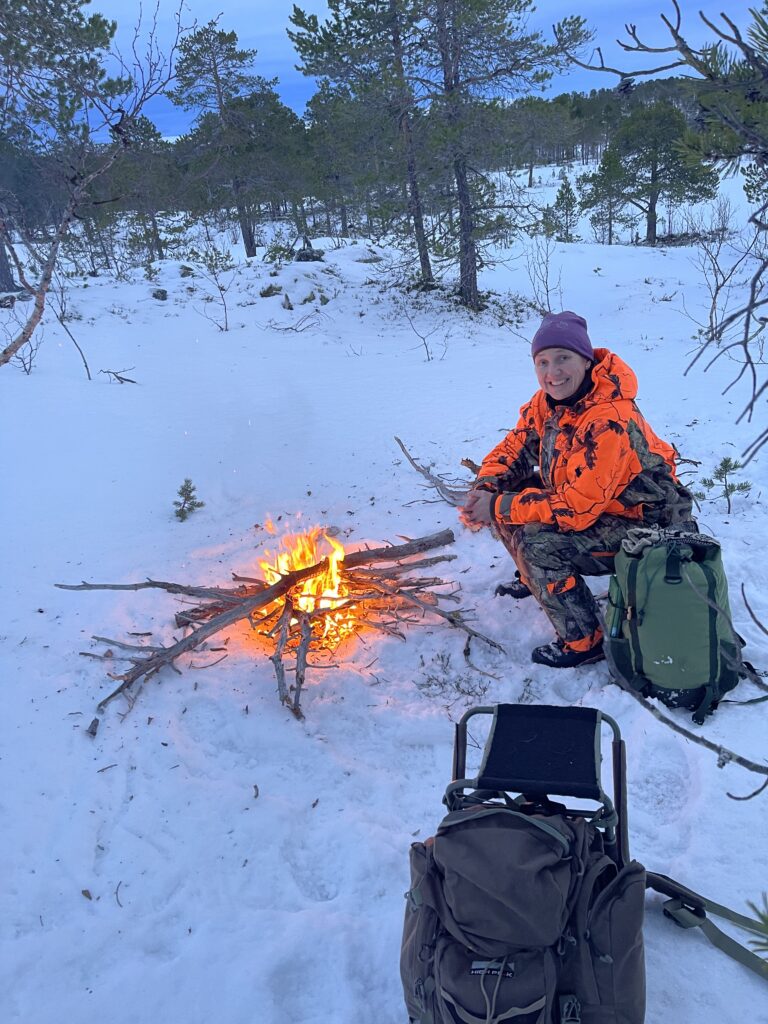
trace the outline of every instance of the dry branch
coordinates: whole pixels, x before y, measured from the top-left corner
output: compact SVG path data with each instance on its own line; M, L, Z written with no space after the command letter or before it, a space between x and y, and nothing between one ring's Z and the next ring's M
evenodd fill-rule
M448 621L450 625L461 629L471 637L476 637L502 653L506 653L504 648L495 641L474 630L466 624L460 612L445 612L412 595L399 592L381 583L371 584L383 592L412 604L427 612L437 615Z
M290 625L293 614L293 606L291 600L286 600L279 620L275 628L278 633L278 641L274 652L270 657L274 667L278 686L278 694L282 703L286 704L289 699L284 667L282 659L283 653L287 643L290 630Z
M55 584L56 588L73 591L110 590L136 591L142 589L162 589L169 593L202 598L215 598L239 600L244 596L245 592L243 588L234 589L197 587L149 579L138 583L122 584L100 584L83 582L77 585ZM256 581L259 590L263 590L268 585L263 581Z
M301 638L297 654L295 673L296 683L292 710L297 717L303 717L300 708L300 699L306 671L308 654L312 638L312 627L308 615L302 614L300 620Z
M453 506L460 506L464 504L471 487L471 482L448 478L432 473L430 469L417 462L411 455L399 437L395 436L395 440L411 466L426 480L429 486L435 490L443 500Z
M413 540L397 546L393 545L372 549L365 548L346 554L344 560L344 569L351 569L377 561L395 561L439 547L452 543L455 539L454 535L450 528L437 533Z

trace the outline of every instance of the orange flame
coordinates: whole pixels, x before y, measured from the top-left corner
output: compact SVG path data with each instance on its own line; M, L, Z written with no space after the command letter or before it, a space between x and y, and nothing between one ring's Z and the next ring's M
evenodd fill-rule
M266 550L259 564L267 583L272 584L288 573L317 563L327 557L328 567L324 572L300 582L292 592L293 607L308 613L327 611L319 620L323 630L318 638L321 645L329 649L334 649L345 639L353 634L359 626L359 621L352 606L347 604L349 590L343 580L340 567L345 553L343 545L327 534L319 527L315 527L309 533L284 537L281 541L281 550L275 556ZM330 547L329 553L323 552L322 547Z

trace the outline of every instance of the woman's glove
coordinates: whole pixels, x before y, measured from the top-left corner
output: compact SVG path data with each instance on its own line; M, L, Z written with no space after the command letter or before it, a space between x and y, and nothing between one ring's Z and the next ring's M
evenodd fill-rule
M459 509L459 516L462 523L470 529L478 530L495 522L495 518L493 514L493 506L498 495L496 492L483 489L473 488L469 493L467 500L464 506Z

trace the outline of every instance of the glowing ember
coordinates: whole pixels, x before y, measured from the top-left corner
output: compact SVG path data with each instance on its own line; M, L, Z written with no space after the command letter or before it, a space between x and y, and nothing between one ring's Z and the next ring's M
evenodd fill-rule
M349 590L343 579L340 567L345 555L343 546L316 526L309 533L284 537L281 541L281 550L274 556L268 551L259 563L267 584L275 583L288 573L315 564L327 557L329 566L325 572L301 581L291 593L294 608L309 613L324 611L323 615L317 617L316 636L320 645L332 650L359 628L360 623L353 606L347 603Z

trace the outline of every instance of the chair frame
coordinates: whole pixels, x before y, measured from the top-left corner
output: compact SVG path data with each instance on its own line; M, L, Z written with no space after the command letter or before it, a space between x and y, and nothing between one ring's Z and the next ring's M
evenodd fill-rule
M498 708L504 708L505 714L515 716L516 709L525 708L524 714L531 715L530 709L536 707L546 708L548 717L572 710L549 705L495 705L470 708L456 724L454 742L452 780L446 790L444 801L450 809L457 809L469 803L501 797L508 801L507 793L518 793L517 806L531 810L551 804L550 796L576 796L566 780L543 793L539 783L527 787L518 785L491 791L481 788L482 770L487 761L496 738L496 725ZM593 712L595 717L594 749L596 784L599 806L596 810L580 809L567 809L568 813L590 819L603 833L606 850L621 868L629 862L626 779L626 750L617 721L598 709L582 709ZM468 724L477 715L494 715L494 723L484 749L481 770L477 778L466 778L466 759ZM604 790L601 777L601 755L600 746L601 728L605 723L612 731L612 799ZM464 790L474 790L474 796L466 796Z

